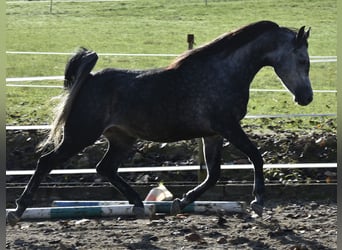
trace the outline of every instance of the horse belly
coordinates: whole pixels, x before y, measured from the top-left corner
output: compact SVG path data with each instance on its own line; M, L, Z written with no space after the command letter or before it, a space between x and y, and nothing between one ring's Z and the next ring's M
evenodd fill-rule
M210 131L188 130L183 128L181 129L173 129L168 127L166 128L159 128L153 131L137 131L136 136L137 137L141 139L153 141L158 142L173 142L182 140L186 140L203 137L214 135L215 133L211 131Z
M208 120L203 120L201 121L188 117L188 119L181 119L181 117L166 118L166 117L150 114L145 116L137 115L136 119L126 120L125 126L130 134L134 137L146 140L154 141L159 142L170 142L182 140L185 140L202 137L213 135L216 133L210 129Z

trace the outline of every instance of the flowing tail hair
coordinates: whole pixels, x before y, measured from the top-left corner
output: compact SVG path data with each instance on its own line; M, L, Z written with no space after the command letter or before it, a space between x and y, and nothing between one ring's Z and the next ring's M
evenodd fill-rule
M64 89L66 90L60 103L57 108L56 116L52 124L50 132L46 140L41 143L38 148L38 151L44 151L48 146L53 145L55 149L61 143L63 136L63 127L68 117L72 107L73 103L81 88L83 84L91 75L91 71L95 65L98 59L97 54L84 48L80 48L68 61L66 65L64 76Z

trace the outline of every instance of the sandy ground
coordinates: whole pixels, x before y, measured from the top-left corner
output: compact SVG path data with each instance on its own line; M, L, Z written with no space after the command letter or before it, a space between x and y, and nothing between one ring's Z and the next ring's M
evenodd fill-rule
M337 249L337 203L324 202L268 203L263 218L255 216L248 211L244 214L205 215L185 214L180 214L176 216L159 215L152 219L114 218L83 219L50 221L22 221L13 227L6 225L6 249L13 249L94 249L255 249L283 249L290 250Z

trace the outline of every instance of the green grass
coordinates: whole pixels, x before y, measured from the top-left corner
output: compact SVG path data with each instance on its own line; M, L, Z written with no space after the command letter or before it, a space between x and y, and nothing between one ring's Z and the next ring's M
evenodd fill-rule
M196 45L207 42L224 33L252 22L264 19L273 20L283 26L298 28L303 25L312 27L309 43L309 54L317 56L336 55L337 32L337 1L308 0L304 1L286 0L250 0L208 1L208 7L200 0L181 1L151 0L135 0L137 1L79 3L54 1L50 14L50 2L28 1L7 1L7 24L6 45L8 51L36 51L73 52L77 46L84 46L100 53L164 53L179 54L187 49L186 34L194 33ZM58 89L7 88L7 92L6 123L19 125L46 124L51 121L53 104L48 100L62 92ZM306 107L295 106L289 93L256 93L252 92L249 105L249 114L322 113L336 113L336 94L316 93L314 102ZM62 75L68 56L58 55L21 55L7 54L7 77L41 76ZM123 57L101 56L95 70L106 67L133 68L149 68L166 66L173 60L169 57ZM336 62L312 64L310 75L314 89L336 89ZM265 68L257 75L252 84L252 88L282 88L281 84L271 68ZM312 125L309 120L313 120L323 124L328 119L307 119L308 128ZM61 84L61 82L32 82L32 84ZM246 123L255 123L255 121L246 121Z
M46 89L42 90L38 88L7 88L7 124L16 125L35 125L46 124L52 121L53 115L53 108L56 104L56 99L52 98L59 95L63 92L59 89Z

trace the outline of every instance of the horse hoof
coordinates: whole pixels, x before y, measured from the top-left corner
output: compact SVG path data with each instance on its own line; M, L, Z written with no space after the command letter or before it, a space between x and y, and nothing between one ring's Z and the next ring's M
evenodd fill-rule
M6 217L7 223L12 226L16 225L16 224L20 219L21 218L17 216L15 212L11 211L10 213L9 211Z
M257 203L257 201L252 201L250 205L252 210L259 216L262 217L263 211L263 206Z
M176 215L180 213L181 213L181 200L177 198L173 201L173 202L170 209L170 214L172 215Z
M144 219L145 217L145 211L144 207L138 207L134 206L133 209L133 213L137 218L138 219Z

